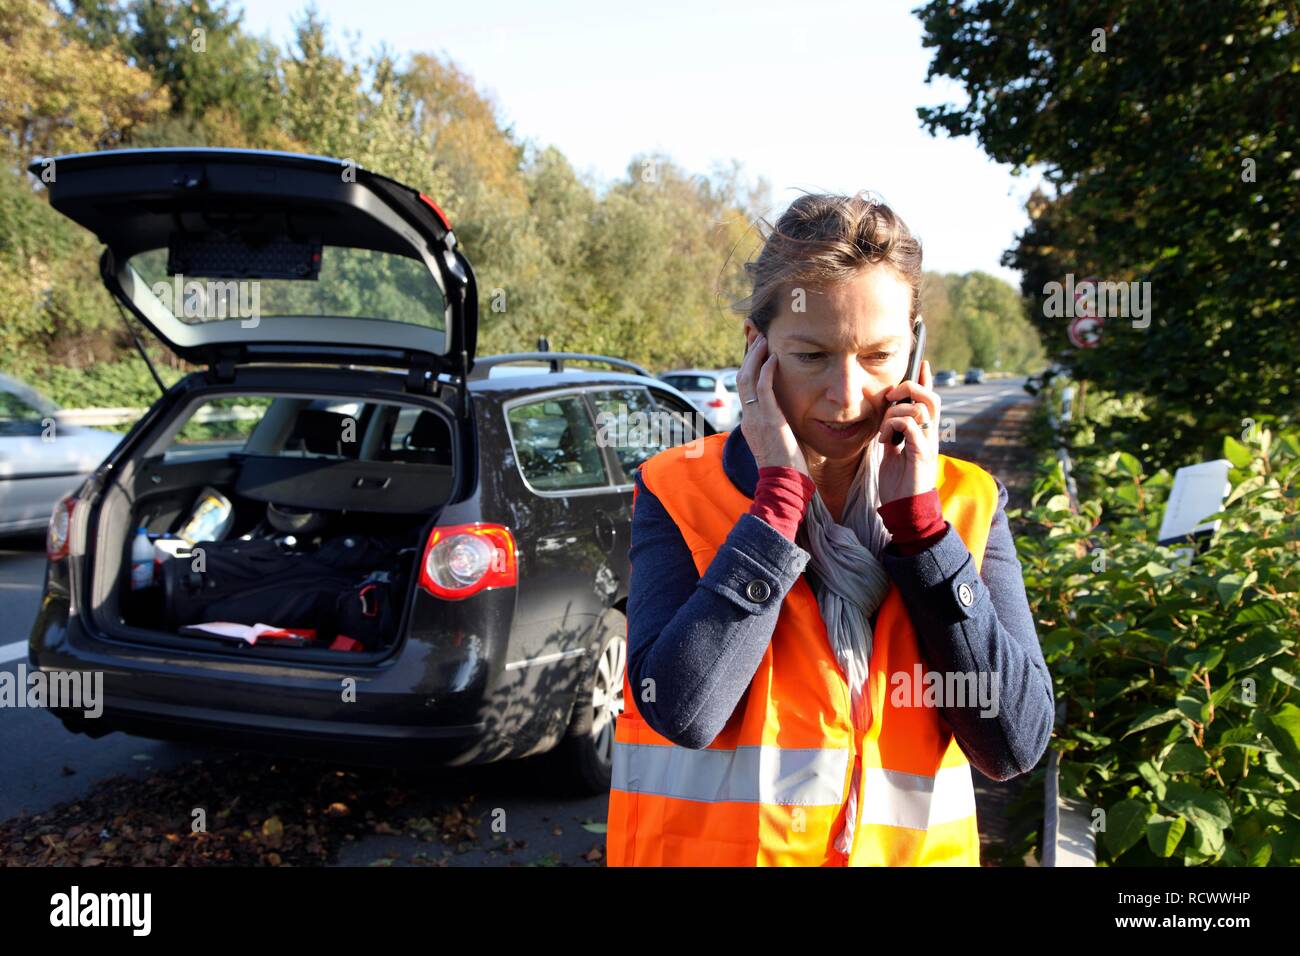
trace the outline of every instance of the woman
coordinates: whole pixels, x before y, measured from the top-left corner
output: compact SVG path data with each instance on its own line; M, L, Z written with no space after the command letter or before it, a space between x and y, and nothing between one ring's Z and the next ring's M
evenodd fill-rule
M1006 490L979 466L938 454L939 400L926 362L917 382L904 381L920 301L921 247L886 205L859 196L803 195L788 208L747 270L753 292L742 304L748 350L736 383L745 408L739 429L661 452L640 466L634 491L625 711L618 717L608 827L609 865L980 865L970 762L998 781L1027 772L1042 758L1053 728L1053 697L1004 511Z

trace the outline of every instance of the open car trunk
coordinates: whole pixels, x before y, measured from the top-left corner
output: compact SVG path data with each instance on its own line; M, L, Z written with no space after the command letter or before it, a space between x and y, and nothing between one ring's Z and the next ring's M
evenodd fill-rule
M427 536L452 491L452 433L447 418L436 409L298 395L263 398L268 404L249 406L247 397L191 400L105 488L95 532L92 607L99 628L115 638L257 658L286 656L296 659L380 659L396 648L418 580L418 566ZM133 575L132 547L141 527L152 540L154 561L145 581ZM222 432L221 414L248 408L256 420ZM207 528L197 531L196 516L207 518Z
M215 390L229 392L267 363L288 367L283 378L319 382L322 365L335 370L323 391L339 403L350 386L334 386L359 367L397 369L396 378L356 394L414 395L412 402L359 400L346 438L342 412L300 396L271 403L250 433L194 428L179 448L171 439L190 419L174 414L115 470L103 493L87 554L93 557L88 611L99 629L125 638L260 654L384 655L403 631L426 534L453 487L452 435L463 435L477 335L477 293L474 275L444 212L424 192L342 159L268 151L187 147L113 150L35 160L28 168L42 177L52 208L94 233L105 244L99 270L106 290L181 359L208 367ZM229 521L190 538L183 555L163 561L158 575L132 579L132 546L141 526L152 536L180 534L207 500ZM220 624L314 631L275 642L191 632L194 625ZM228 408L201 426L247 420ZM455 409L446 405L442 376L455 388Z

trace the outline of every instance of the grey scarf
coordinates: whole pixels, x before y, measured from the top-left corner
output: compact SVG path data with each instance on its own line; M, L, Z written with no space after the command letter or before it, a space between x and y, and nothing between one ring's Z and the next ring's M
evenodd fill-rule
M818 492L814 494L795 541L810 553L811 581L834 655L850 689L853 725L861 731L869 726L871 717L866 682L870 664L873 636L870 620L885 597L891 583L879 558L891 538L876 510L880 505L878 473L884 450L878 434L865 448L842 511L843 525L835 522ZM855 767L848 798L844 829L836 840L836 848L847 855L852 847L858 804L859 773Z

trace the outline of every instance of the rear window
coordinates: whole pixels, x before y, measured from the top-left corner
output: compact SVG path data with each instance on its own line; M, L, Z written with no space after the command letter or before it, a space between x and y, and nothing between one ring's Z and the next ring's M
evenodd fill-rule
M446 300L422 261L395 254L348 247L324 246L321 251L319 276L315 279L213 279L200 276L175 276L168 272L168 249L157 249L131 256L128 263L176 318L188 324L225 320L250 321L252 316L318 318L331 317L392 321L446 331Z
M714 377L689 375L665 375L662 380L673 387L683 391L700 391L711 392L715 391L716 383Z

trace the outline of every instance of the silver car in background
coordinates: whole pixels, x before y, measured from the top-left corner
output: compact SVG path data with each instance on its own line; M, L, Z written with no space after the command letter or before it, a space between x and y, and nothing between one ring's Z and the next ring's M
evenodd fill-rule
M685 395L717 431L728 431L739 423L741 415L741 401L737 390L735 369L712 370L695 368L673 370L662 374L658 377Z
M0 374L0 535L46 530L55 504L81 484L118 444L123 435L113 432L69 424L61 420L59 408L39 392L8 376Z

